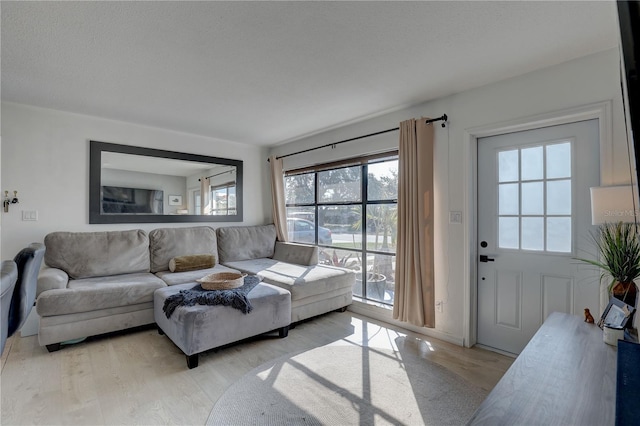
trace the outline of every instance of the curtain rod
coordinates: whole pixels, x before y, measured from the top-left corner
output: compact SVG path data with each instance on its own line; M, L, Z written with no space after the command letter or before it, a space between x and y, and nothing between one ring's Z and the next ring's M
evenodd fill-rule
M209 178L221 175L228 173L232 173L234 171L232 170L226 170L228 171L221 172L213 175L207 176L204 178ZM198 180L199 181L201 181L200 177Z
M399 130L399 127L393 128L377 132L361 136L351 138L336 142L331 143L316 147L307 149L300 151L288 154L277 156L276 159L285 158L291 156L300 154L312 151L323 148L330 147L335 148L335 144L336 145L357 140L382 134L394 131ZM443 114L442 116L435 118L426 120L425 123L426 124L432 123L438 121L442 121L446 122L448 118L447 114ZM442 127L445 127L445 123L442 123Z

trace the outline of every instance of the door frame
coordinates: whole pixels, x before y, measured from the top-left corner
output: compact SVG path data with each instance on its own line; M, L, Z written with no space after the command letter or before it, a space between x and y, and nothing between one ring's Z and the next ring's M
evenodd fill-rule
M613 149L612 100L601 102L570 108L548 113L514 119L507 121L465 129L463 134L464 152L464 190L463 217L469 218L464 224L464 258L468 259L464 264L464 299L463 320L464 346L471 347L477 343L477 211L477 200L478 194L477 181L478 139L503 134L583 121L597 118L599 125L600 164L600 185L613 185Z

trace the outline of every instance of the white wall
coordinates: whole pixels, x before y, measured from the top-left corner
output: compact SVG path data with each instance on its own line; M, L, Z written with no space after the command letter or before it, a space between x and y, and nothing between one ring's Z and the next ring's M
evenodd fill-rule
M473 182L465 182L465 160L469 153L465 130L603 101L613 101L613 141L612 152L614 168L606 167L603 185L630 182L619 76L619 54L616 48L531 73L381 116L274 148L269 154L281 155L395 127L401 121L414 117L436 117L445 113L450 117L447 128L435 127L434 181L435 185L436 300L444 300L443 313L436 313L436 333L455 341L462 342L464 335L464 293L469 284L464 278L465 240L471 237L465 234L465 226L448 224L448 211L464 211L471 195L464 189ZM291 157L285 159L285 169L324 162L397 147L399 133L393 132L371 139L366 139Z
M91 231L133 229L151 230L160 227L209 225L214 227L244 224L248 225L268 223L271 219L270 196L266 149L247 145L94 117L4 102L2 106L2 153L1 174L2 190L18 190L19 204L11 205L9 213L0 213L2 222L0 252L1 259L11 258L23 247L31 242L42 242L45 235L53 231ZM89 140L93 140L236 159L244 161L244 222L225 223L137 224L89 225L88 218ZM39 218L38 222L22 221L21 210L38 210Z

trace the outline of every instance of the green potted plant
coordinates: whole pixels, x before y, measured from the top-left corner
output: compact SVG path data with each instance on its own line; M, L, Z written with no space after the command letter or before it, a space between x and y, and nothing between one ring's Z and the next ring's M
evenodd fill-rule
M637 290L634 280L640 277L640 237L637 224L619 222L617 223L606 223L599 226L597 232L590 234L600 256L598 260L579 258L577 260L593 265L601 269L600 281L609 277L611 280L608 285L609 294L626 303L635 307Z

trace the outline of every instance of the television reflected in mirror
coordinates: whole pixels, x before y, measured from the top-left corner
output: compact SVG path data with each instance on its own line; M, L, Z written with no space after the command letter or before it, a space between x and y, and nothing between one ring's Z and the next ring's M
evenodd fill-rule
M151 223L174 222L242 222L242 182L243 162L238 160L94 141L90 141L90 186L89 209L90 223Z
M136 188L132 188L103 185L101 188L101 214L163 214L163 206L164 192L160 190Z

